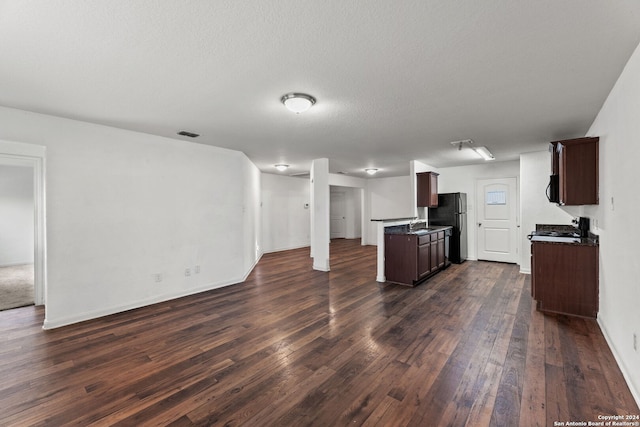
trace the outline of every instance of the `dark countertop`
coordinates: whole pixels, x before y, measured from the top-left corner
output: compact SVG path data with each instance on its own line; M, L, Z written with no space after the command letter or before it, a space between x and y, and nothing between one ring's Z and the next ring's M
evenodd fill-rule
M536 224L536 230L531 233L530 239L532 243L563 244L590 246L599 246L599 236L589 232L589 237L580 237L580 233L578 229L570 225Z
M416 217L404 217L400 218L393 218L375 219L371 219L371 221L376 222L389 222L407 220L416 220Z
M417 235L421 235L428 234L454 228L451 226L429 226L425 228L419 228L412 231L409 230L409 225L399 225L395 226L385 227L385 234L398 234Z

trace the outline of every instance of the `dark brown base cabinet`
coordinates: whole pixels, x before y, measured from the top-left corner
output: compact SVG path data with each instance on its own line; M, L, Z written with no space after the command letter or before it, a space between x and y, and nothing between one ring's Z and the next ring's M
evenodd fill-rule
M597 318L599 293L598 278L598 245L587 245L541 242L532 242L532 296L537 302L537 307L539 311L593 318Z
M445 231L438 231L428 234L385 234L385 275L387 281L407 285L413 286L445 267L445 262L448 255L445 251Z

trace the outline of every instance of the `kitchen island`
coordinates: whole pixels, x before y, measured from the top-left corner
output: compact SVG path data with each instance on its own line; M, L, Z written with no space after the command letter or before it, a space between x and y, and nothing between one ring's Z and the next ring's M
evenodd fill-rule
M393 218L395 219L378 220L378 239L377 282L384 282L388 281L405 285L414 286L451 264L448 259L449 241L452 231L452 226L435 226L427 227L425 221L418 221L414 218Z
M438 226L419 228L413 228L409 226L397 226L385 228L385 263L386 281L411 286L415 286L450 265L449 256L449 241L452 231L452 226Z
M403 225L409 226L412 222L416 220L416 217L403 217L399 218L373 219L370 220L377 223L377 271L376 282L386 282L385 269L385 228L394 226Z

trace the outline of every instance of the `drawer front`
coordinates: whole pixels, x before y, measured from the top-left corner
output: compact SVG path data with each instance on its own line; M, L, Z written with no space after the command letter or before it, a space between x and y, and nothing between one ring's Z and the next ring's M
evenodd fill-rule
M418 245L421 245L426 244L431 242L431 234L425 234L427 235L422 235L418 237Z
M445 235L445 232L444 231L441 231L437 232L437 239L440 240L444 239Z

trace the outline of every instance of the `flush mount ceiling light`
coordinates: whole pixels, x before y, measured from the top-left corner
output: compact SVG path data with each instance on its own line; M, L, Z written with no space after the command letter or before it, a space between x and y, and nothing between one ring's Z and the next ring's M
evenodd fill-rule
M316 103L316 99L308 94L300 93L289 93L282 96L281 101L285 106L289 110L297 114L307 111L310 107Z
M378 170L377 168L366 168L365 171L367 174L372 175L376 174Z
M274 165L277 170L281 172L285 171L285 170L290 166L286 164L278 164Z

